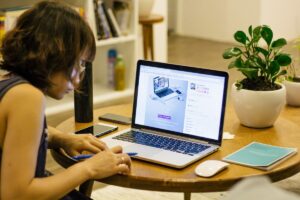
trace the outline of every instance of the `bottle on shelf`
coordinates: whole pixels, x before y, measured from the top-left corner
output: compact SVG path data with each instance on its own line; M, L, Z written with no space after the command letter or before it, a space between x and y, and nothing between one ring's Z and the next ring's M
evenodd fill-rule
M124 60L122 55L118 55L117 58L117 60L115 66L115 72L114 70L115 74L114 76L115 78L115 90L120 91L120 90L124 90L125 88L125 65Z
M117 53L116 49L110 49L108 52L107 69L108 75L107 73L108 77L108 87L113 88L114 88L115 83L115 79L114 75L115 71L115 67L117 55Z

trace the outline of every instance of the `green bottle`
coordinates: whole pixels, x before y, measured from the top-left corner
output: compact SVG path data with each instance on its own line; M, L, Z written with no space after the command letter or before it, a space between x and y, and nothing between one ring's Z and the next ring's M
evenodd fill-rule
M115 90L120 91L120 90L124 90L125 88L125 64L123 58L123 56L118 54L116 63L115 68L115 74L114 72L115 80Z

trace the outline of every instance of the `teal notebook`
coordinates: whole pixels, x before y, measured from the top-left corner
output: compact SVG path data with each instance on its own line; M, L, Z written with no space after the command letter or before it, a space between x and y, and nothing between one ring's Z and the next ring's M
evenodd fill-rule
M231 154L222 159L225 161L256 168L264 170L269 170L271 169L289 157L293 155L297 152L297 148L289 148L270 145L256 142L253 142Z

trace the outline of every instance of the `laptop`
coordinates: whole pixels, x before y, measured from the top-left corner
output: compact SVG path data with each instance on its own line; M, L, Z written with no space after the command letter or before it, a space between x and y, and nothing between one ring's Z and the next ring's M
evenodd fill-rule
M133 152L138 153L133 158L180 169L216 151L220 148L222 141L223 128L226 100L228 80L228 74L225 72L179 65L140 60L137 63L132 120L131 128L107 136L101 139L110 146L121 145L123 148L123 152ZM163 82L167 85L172 86L173 93L177 93L177 97L170 99L166 104L153 96L156 96L153 81L159 77L164 77Z
M170 90L169 83L169 78L158 76L153 78L153 90L156 96L160 98L160 100L165 101L169 100L170 99L178 96L177 92L174 92L171 88Z

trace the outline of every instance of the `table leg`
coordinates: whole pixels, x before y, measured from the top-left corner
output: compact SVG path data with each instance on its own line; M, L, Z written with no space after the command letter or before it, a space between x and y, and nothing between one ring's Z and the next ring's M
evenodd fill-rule
M191 200L191 193L189 192L184 192L184 200Z
M149 25L148 29L149 27L149 41L150 45L149 43L150 50L150 54L152 62L154 59L154 50L153 39L154 41L153 34L153 26L151 25Z
M143 33L143 42L144 58L146 60L148 60L148 49L150 44L149 43L149 27L148 29L147 25L143 25L142 27Z
M154 56L153 33L153 26L151 25L145 24L142 26L143 34L143 43L144 55L144 59L147 60L148 60L148 53L150 50L150 59L153 60L154 60Z
M85 195L89 197L91 196L93 185L94 181L93 180L89 180L85 182L79 186L79 191Z

